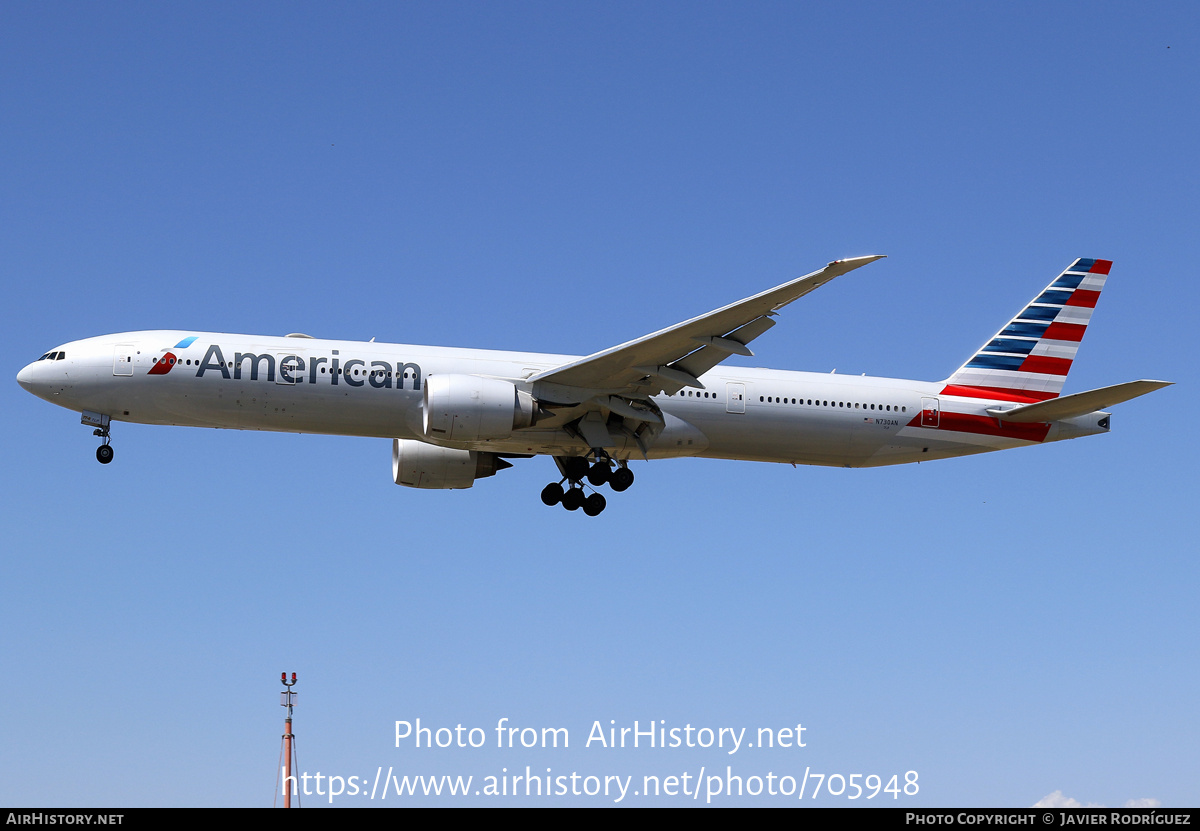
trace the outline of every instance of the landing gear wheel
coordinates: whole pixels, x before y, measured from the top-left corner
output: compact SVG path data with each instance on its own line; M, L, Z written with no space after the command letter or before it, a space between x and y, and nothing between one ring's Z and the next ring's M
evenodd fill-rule
M569 511L573 511L577 510L584 505L585 499L582 488L572 488L563 495L561 502L562 506Z
M634 474L628 467L619 467L610 475L610 486L614 492L622 492L628 489L634 483Z
M111 462L115 453L109 444L105 444L98 447L96 451L96 459L102 464L107 464Z
M583 509L586 515L592 517L596 516L602 512L606 506L606 499L599 493L593 493L584 500Z
M561 483L550 483L541 491L541 501L548 506L554 506L563 500L564 492Z
M588 463L585 457L567 457L563 459L562 464L563 471L569 480L576 481L581 480L588 472Z
M587 472L586 477L589 483L595 487L599 487L609 480L611 475L611 469L606 461L597 461Z

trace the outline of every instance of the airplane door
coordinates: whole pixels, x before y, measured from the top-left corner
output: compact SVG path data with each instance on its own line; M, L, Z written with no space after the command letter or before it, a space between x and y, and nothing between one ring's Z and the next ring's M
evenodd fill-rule
M925 427L938 428L940 419L939 400L936 398L927 398L922 398L921 426Z
M133 376L133 359L135 348L133 344L118 344L115 348L113 371L113 376Z
M745 383L739 383L727 382L727 412L732 413L744 413L746 404L745 399Z

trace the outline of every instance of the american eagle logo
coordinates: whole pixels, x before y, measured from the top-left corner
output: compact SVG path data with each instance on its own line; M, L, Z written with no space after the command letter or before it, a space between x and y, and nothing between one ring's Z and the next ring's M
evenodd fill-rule
M153 364L148 373L150 375L164 375L170 372L177 361L176 355L169 351L155 359Z
M176 355L170 351L166 351L164 354L155 359L147 375L164 375L170 372L178 361ZM197 340L197 336L190 336L185 338L175 345L174 349L187 349L193 342Z

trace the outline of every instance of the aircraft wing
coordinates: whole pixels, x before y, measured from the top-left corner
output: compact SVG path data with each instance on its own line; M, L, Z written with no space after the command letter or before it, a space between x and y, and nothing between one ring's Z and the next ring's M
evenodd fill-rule
M547 398L578 399L578 395L560 388L572 388L595 395L603 393L642 397L663 392L671 394L685 387L704 388L698 377L732 354L753 355L746 345L773 326L776 311L839 276L881 258L876 255L834 261L819 270L753 296L659 331L538 374L530 378Z

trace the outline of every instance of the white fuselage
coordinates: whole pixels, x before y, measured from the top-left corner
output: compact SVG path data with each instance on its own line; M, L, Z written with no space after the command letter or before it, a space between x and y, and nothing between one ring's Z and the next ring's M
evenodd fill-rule
M507 439L468 443L440 441L427 435L422 427L423 387L432 375L456 374L506 379L537 394L527 378L578 359L572 356L318 339L172 331L144 331L90 338L59 346L64 358L31 362L17 378L27 390L60 406L125 422L409 439L496 453L578 455L589 449L578 433L562 428L561 418L514 431ZM977 453L1107 431L1105 412L1046 424L1001 424L986 414L987 400L942 395L943 383L723 366L719 365L701 377L704 387L653 398L666 420L645 452L650 459L687 456L856 467L896 464ZM641 458L641 451L632 436L618 436L614 458Z

